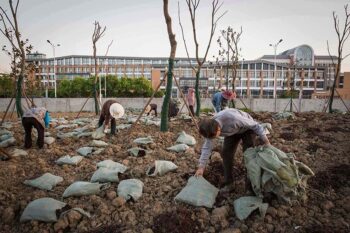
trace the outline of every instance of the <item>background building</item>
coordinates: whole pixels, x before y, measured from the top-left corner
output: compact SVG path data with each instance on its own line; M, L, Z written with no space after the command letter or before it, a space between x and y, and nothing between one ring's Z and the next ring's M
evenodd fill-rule
M302 45L283 52L278 55L265 55L255 60L243 60L239 61L238 66L237 76L235 84L237 94L242 97L267 98L273 98L275 63L276 65L276 86L277 96L280 96L288 90L302 90L303 98L311 98L312 94L329 90L333 83L335 72L335 66L332 61L336 62L336 57L322 56L315 55L312 47L306 45ZM92 56L84 56L76 55L51 58L46 58L46 54L34 53L27 56L27 62L33 63L36 68L35 74L41 78L43 83L53 89L56 79L58 83L61 79L72 79L76 77L83 77L87 78L95 75L94 64L94 60ZM99 76L114 75L118 77L127 77L131 78L140 77L144 77L150 80L154 88L157 86L167 70L168 62L168 58L164 57L131 57L109 56L97 56L99 67ZM200 81L199 85L202 96L209 96L213 93L226 86L227 80L229 80L229 87L231 87L232 72L227 66L227 62L215 63L208 61L203 66L201 70ZM190 87L194 87L195 83L195 73L190 64L197 64L194 58L189 59L185 58L176 58L175 65L174 74L178 81L181 89L185 91ZM178 96L178 90L175 84L173 86L173 96ZM340 78L337 86L344 87L344 78ZM165 90L165 83L160 87Z

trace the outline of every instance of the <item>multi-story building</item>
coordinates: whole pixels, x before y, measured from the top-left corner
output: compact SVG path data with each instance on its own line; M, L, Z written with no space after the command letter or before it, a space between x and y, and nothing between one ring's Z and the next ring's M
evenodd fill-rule
M297 90L302 89L303 97L310 98L313 93L328 90L334 81L336 57L315 55L313 49L307 45L302 45L286 51L278 55L265 55L255 60L241 60L237 65L238 70L236 75L235 86L237 94L242 97L272 98L275 88L278 97L286 90L292 89ZM164 57L131 57L109 56L97 56L99 76L114 75L118 77L145 77L151 81L153 88L157 86L167 69L168 63L168 58ZM52 88L57 80L57 82L63 79L72 79L76 77L89 77L95 75L94 60L92 56L82 56L76 55L51 58L46 58L45 54L35 53L27 56L27 61L35 64L36 70L36 75L42 78L42 82ZM221 88L227 86L231 87L232 69L227 66L228 62L222 62L218 63L207 61L203 66L200 73L200 80L199 85L202 95L209 95ZM176 58L175 65L174 74L178 81L181 89L185 90L189 87L194 87L195 83L195 72L191 65L196 65L196 59ZM178 95L178 90L176 85L173 86L173 95ZM165 83L160 87L165 90Z

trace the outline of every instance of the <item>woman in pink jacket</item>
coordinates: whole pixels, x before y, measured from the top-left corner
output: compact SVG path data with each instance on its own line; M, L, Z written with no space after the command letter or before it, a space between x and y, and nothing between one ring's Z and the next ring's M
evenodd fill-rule
M194 111L195 101L195 92L194 94L195 90L193 88L189 88L188 91L187 98L187 102L189 106L189 108L193 116L195 115Z

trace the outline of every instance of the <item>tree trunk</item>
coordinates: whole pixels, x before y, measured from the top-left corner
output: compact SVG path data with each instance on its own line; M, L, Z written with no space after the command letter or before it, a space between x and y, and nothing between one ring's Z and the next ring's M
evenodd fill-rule
M164 132L168 131L168 120L169 102L171 97L172 87L172 83L174 64L175 56L176 52L177 44L175 37L175 35L172 30L172 20L169 14L168 7L168 0L163 0L163 11L167 27L167 30L171 47L171 51L170 52L168 70L167 79L166 94L163 103L161 115L161 124L160 128L161 132Z
M337 63L336 73L333 84L331 91L331 93L329 105L329 113L332 113L333 111L333 101L336 85L336 83L339 78L340 73L341 59L338 59L338 65Z
M161 115L161 124L160 129L163 133L164 132L168 131L168 120L169 102L171 97L172 87L172 79L173 75L174 59L170 58L169 57L169 62L167 78L166 94L164 98L163 103Z
M196 102L196 116L198 117L200 113L201 105L199 90L199 85L200 71L201 67L198 67L198 70L196 72L196 79L195 86Z
M17 82L16 95L16 105L17 113L18 117L22 117L23 115L23 111L21 103L22 93L22 87L23 79L24 77L22 73L21 73L18 78Z
M99 113L98 95L97 87L98 77L98 67L96 55L96 46L94 42L93 47L93 53L94 59L95 75L94 82L93 93L95 105L95 114L98 115Z

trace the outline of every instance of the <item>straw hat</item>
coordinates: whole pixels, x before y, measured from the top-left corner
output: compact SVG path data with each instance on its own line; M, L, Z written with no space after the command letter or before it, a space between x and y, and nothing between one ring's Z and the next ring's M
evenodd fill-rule
M235 98L236 97L235 93L231 92L233 91L228 90L226 92L225 90L222 94L223 98L228 99L226 100L231 100Z
M145 113L149 113L151 110L151 106L149 105L148 104L145 110Z
M124 115L125 111L122 105L118 103L115 103L111 105L109 109L111 116L116 119L119 118L120 118Z

